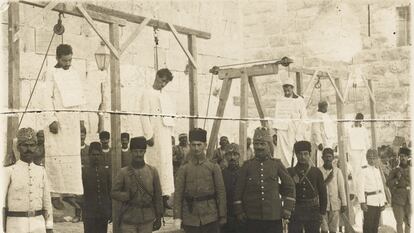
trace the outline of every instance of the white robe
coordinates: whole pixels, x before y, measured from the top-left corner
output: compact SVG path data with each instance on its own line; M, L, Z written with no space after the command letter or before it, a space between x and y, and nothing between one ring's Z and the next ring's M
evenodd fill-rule
M158 171L160 177L162 192L163 195L171 195L174 191L173 165L172 160L172 148L171 135L172 137L175 123L173 118L165 117L142 116L141 121L143 132L147 140L154 138L154 147L148 147L145 156L146 163L155 167ZM140 113L176 115L175 105L169 96L164 92L156 90L152 88L151 89L145 90L141 97L139 104L140 104Z
M361 170L361 167L367 165L366 154L367 151L370 147L370 143L367 129L364 127L356 127L353 125L347 129L347 139L348 137L347 149L349 158L349 162L354 172L353 176L357 178Z
M306 140L306 136L307 124L305 121L307 120L307 115L306 106L302 97L294 98L287 98L283 96L276 100L275 113L273 123L273 127L277 129L277 144L275 152L275 157L281 159L282 163L287 167L290 167L293 154L293 148L295 141Z
M317 162L316 166L322 166L323 164L322 155L322 151L318 151L318 145L322 144L324 148L328 147L333 149L337 145L336 134L335 128L336 126L330 117L328 113L316 112L312 118L315 122L312 123L312 141L314 145L313 151L317 151L316 156L316 162Z
M83 194L83 189L81 172L80 141L80 126L81 114L78 112L57 112L53 113L45 113L44 131L45 137L45 165L46 171L50 184L51 192L65 194ZM43 102L46 109L60 109L69 110L80 109L84 102L84 100L80 78L77 72L71 68L67 71L60 68L53 68L44 73L44 81L42 90L45 98ZM50 132L49 125L54 121L58 121L59 125L58 133L54 134Z

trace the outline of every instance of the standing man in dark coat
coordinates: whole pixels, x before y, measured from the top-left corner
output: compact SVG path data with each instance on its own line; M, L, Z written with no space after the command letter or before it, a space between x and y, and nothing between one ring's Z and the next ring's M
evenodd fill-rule
M409 164L409 160L411 156L411 150L408 148L400 148L399 152L400 162L399 166L391 171L387 181L387 184L390 189L392 198L392 206L397 227L397 233L410 233L411 213L411 190L410 173L411 165ZM405 232L403 229L403 225L405 225Z
M322 173L318 168L311 166L311 143L307 141L299 141L294 144L294 150L298 161L295 167L288 168L288 172L293 179L296 185L296 205L290 222L289 223L289 233L302 233L304 228L305 233L314 233L318 232L322 221L322 216L326 214L327 206L327 190Z
M38 149L37 147L37 152L33 162L37 165L42 166L44 166L45 154L45 144L44 146L45 139L44 132L43 130L39 130L36 134L37 139L37 143Z
M163 212L163 202L159 175L155 168L145 163L144 157L146 152L147 145L147 141L145 137L133 137L130 142L131 160L131 164L121 169L114 182L112 193L112 199L122 202L122 207L120 211L119 221L120 227L122 233L150 233L154 230L158 230L161 226L161 220Z
M84 232L87 233L106 233L108 224L111 219L111 200L110 196L111 184L111 178L109 170L105 165L105 160L102 153L102 148L100 142L92 142L89 148L88 165L83 167L84 168L82 174L84 190L83 199L84 197L82 214L83 212Z
M174 223L176 227L180 227L182 222L185 233L220 233L220 225L226 224L226 195L221 170L219 165L208 160L205 153L207 132L201 128L191 129L189 134L190 146L189 161L178 170L176 181L176 187L174 195Z
M111 167L112 151L109 144L110 142L110 133L107 131L103 131L99 133L99 136L100 142L102 146L103 157L105 158L105 165L109 167L109 168Z
M124 167L130 165L131 161L130 148L129 150L130 137L129 133L123 132L125 133L121 133L121 167Z
M234 203L235 212L239 221L246 221L246 231L250 233L262 232L260 233L281 232L283 231L282 219L289 219L293 210L295 201L295 187L292 179L284 166L280 160L272 158L271 148L272 146L272 139L268 129L260 127L255 130L253 140L253 145L255 157L245 162L241 168L239 176L237 180ZM281 185L279 183L280 179Z

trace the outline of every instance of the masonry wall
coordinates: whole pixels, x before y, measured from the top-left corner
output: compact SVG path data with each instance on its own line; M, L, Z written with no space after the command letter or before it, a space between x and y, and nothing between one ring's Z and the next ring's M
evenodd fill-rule
M294 66L312 68L329 71L335 76L340 78L344 90L348 79L345 72L359 72L373 80L373 86L377 103L376 108L377 118L388 119L399 119L410 118L409 90L410 84L410 46L397 46L398 24L397 7L408 5L410 1L339 1L317 0L278 0L274 1L246 1L243 5L244 58L248 61L254 60L275 59L287 56L294 59ZM287 78L287 71L283 70L277 75L257 78L266 111L266 116L273 116L276 95L282 95L279 78ZM353 118L356 112L361 112L369 119L369 98L365 83L360 80L356 79L357 88L350 88L345 107L346 118ZM407 141L410 134L410 125L402 122L376 123L378 145L391 144L395 136L404 136ZM322 80L322 91L315 89L308 111L311 116L316 110L320 96L329 102L329 107L332 117L336 117L335 93L328 80ZM249 116L258 116L251 98L250 100ZM368 3L370 7L370 35L368 35ZM311 76L304 76L304 87L308 84ZM257 124L250 124L251 131ZM291 73L290 78L294 79L295 75ZM304 94L310 96L309 92Z
M174 24L210 32L212 36L209 40L197 39L199 69L198 73L199 115L206 115L206 109L211 77L208 71L213 66L240 62L242 44L241 39L241 25L239 19L240 10L237 1L208 2L202 1L129 1L87 1L95 4L139 15L146 16L170 22ZM63 37L57 36L54 40L44 70L55 65L56 61L54 55L56 46L61 42L71 44L74 51L73 67L81 74L87 99L87 109L97 110L101 99L100 84L104 84L104 95L109 111L110 105L110 89L109 70L101 71L97 69L94 54L101 40L86 21L82 18L67 15L62 21L66 29ZM151 87L155 76L154 63L154 47L153 28L147 27L128 48L121 58L121 82L122 110L136 112L140 108L138 99L142 90ZM21 109L25 106L28 100L30 91L33 86L49 41L51 37L53 25L57 22L58 12L52 12L34 22L30 22L32 18L40 12L40 8L20 4L21 10L20 17L22 22L29 21L29 25L21 40L21 73L20 77ZM173 82L167 86L166 90L176 102L178 115L189 115L188 74L185 72L188 60L170 31L159 31L159 62L160 68L167 67L172 70L174 77ZM128 132L134 136L141 135L141 127L138 117L122 117L121 132ZM97 140L98 115L93 113L84 114L87 119L86 124L88 133L87 141ZM217 93L222 84L214 77L212 90L217 94L211 97L209 115L215 115L218 101ZM40 129L46 126L40 122L37 115L32 114L25 116L22 126L29 126ZM2 14L3 52L7 56L7 12ZM121 45L138 25L130 23L126 27L120 28L120 43ZM238 122L222 124L221 134L225 133L231 137L237 137L238 131L230 130L239 124ZM188 119L178 119L175 135L184 132L188 132ZM42 101L39 94L35 92L29 109L42 108ZM237 106L230 103L224 116L237 116L239 111ZM101 23L96 23L100 31L108 38L108 25ZM109 114L105 121L105 129L110 131ZM180 40L187 46L187 37L180 34ZM237 94L237 85L233 88L231 96ZM7 57L4 58L2 65L7 68ZM205 128L210 129L212 122L208 121ZM204 120L199 120L199 126L203 127ZM7 69L3 69L3 73L7 78Z

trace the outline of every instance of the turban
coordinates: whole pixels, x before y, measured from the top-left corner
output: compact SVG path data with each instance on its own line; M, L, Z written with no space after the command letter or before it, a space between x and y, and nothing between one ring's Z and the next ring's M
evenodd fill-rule
M189 141L195 141L206 142L207 135L207 131L203 129L199 128L195 128L191 130L190 129L189 136Z
M232 152L240 154L239 149L239 145L235 143L231 143L231 144L226 145L225 149L225 153L229 153Z
M311 152L311 143L308 141L299 141L294 144L294 149L295 153L301 152L302 151L306 151Z
M31 128L20 128L17 134L17 139L18 145L22 143L28 142L31 141L37 143L37 137L35 131Z
M179 138L178 136L179 139L185 137L187 137L187 134L186 133L183 133L179 134Z
M268 142L272 142L272 139L270 135L269 129L268 129L264 127L260 127L256 128L254 133L253 140L262 140Z
M121 140L123 138L127 138L129 141L130 136L129 133L121 133Z
M147 147L147 141L145 137L141 136L142 137L135 137L131 138L130 144L130 148L131 150L134 149L146 149Z
M94 150L96 150L100 152L102 152L102 147L100 143L98 142L92 142L89 146L89 154Z
M99 139L110 139L110 133L107 131L103 131L99 133Z
M401 147L399 150L399 154L401 155L402 154L409 156L411 156L411 150L410 149L405 147Z
M290 86L294 87L295 85L292 79L288 78L285 80L284 81L282 86L290 85Z
M324 148L322 152L322 155L329 154L334 155L334 153L333 149L329 148Z

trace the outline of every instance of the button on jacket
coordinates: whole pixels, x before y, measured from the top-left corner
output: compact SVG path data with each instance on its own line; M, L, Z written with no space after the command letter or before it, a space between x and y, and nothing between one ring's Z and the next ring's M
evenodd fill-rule
M234 202L237 214L244 212L249 219L260 220L277 220L281 219L282 208L284 208L289 211L292 211L295 203L295 189L293 181L286 169L279 159L268 158L264 161L260 161L255 158L245 162L242 167L237 182ZM282 206L282 200L283 199L284 205ZM279 181L281 181L281 185L279 185ZM278 196L281 195L282 199Z
M226 218L226 195L221 170L219 165L211 162L205 158L198 160L190 153L188 162L180 167L177 174L174 198L174 218L182 219L184 225L193 226L198 226L207 224L216 221L220 218ZM191 211L188 203L185 199L185 197L190 197L194 198L210 196L208 195L215 195L215 198L207 200L197 201L193 201Z

